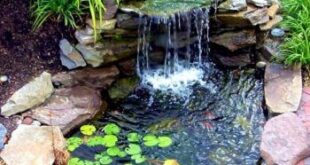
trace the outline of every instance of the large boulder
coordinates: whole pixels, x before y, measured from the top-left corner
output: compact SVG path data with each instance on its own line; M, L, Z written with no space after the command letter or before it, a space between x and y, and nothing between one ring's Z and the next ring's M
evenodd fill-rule
M27 110L42 103L48 98L50 97L54 90L54 88L52 84L51 76L48 72L43 72L40 76L36 78L24 86L13 94L6 103L6 104L2 106L1 110L1 114L5 116L10 116Z
M87 68L79 70L68 72L62 72L55 75L52 78L53 83L58 86L66 87L70 87L74 86L79 85L87 86L92 88L105 89L109 87L115 80L118 76L119 75L119 71L117 67L113 65L112 66L100 68Z
M211 36L211 42L218 45L222 46L233 52L239 49L248 47L256 44L256 37L255 30L240 30L242 31L234 32L227 32L219 35L215 35Z
M5 161L7 165L52 165L56 162L59 164L66 164L66 159L68 158L68 154L66 151L66 141L58 127L42 126L44 127L24 125L20 125L12 134L11 138L8 143L0 154L0 157Z
M92 119L100 110L102 103L100 95L97 91L88 87L82 86L78 86L71 88L67 88L57 89L48 101L44 104L36 108L32 109L30 116L35 119L45 124L55 126L59 126L64 134L66 134L86 121Z
M276 64L272 63L272 64L267 65L265 73L265 99L268 110L274 113L281 113L292 112L297 111L301 98L302 92L302 86L301 67L290 67L286 68L286 67L280 64Z
M287 113L280 115L271 119L266 123L262 136L262 140L260 148L262 157L268 165L272 165L276 164L281 165L295 165L301 160L310 155L310 145L309 136L306 129L303 124L297 116L296 114L292 113Z

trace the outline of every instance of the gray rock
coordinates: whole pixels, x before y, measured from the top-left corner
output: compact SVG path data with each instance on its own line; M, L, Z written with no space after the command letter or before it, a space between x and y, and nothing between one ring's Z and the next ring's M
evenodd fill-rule
M58 127L54 127L46 126L41 127L29 125L19 125L19 127L13 132L11 137L8 143L0 154L0 157L5 161L7 165L49 165L58 164L66 162L69 156L66 150L66 141Z
M239 49L251 46L256 44L256 37L255 30L241 30L243 31L233 32L227 32L219 35L215 35L211 36L211 42L218 45L222 46L228 49L232 52L233 52Z
M127 78L119 79L108 91L110 98L116 100L120 99L124 99L127 96L135 89L139 82L139 79L136 77L129 77L131 78Z
M3 149L4 145L4 141L7 133L7 129L0 123L0 151Z
M267 107L270 112L277 113L295 112L298 109L302 94L302 83L301 68L300 66L290 67L286 68L284 65L276 64L272 63L267 65L265 72L265 99Z
M247 2L254 5L258 7L263 7L271 5L272 1L271 3L271 0L247 0Z
M279 28L274 28L273 30L272 28L271 35L274 37L283 37L285 35L285 31L283 29Z
M98 67L104 62L102 57L104 54L111 55L112 55L112 52L108 50L105 52L101 52L95 48L91 46L81 45L83 44L79 44L75 46L81 53L88 64L89 64L93 67Z
M244 15L246 19L247 18L250 21L253 26L254 26L266 23L269 21L268 9L266 8L260 8L262 9L258 9L251 12L249 12Z
M234 11L239 11L245 9L247 6L246 0L227 0L225 1L218 6L218 10L221 12Z
M83 67L86 66L86 63L80 53L70 44L68 40L64 39L62 39L59 44L59 46L61 50L60 54L61 54L60 58L63 65L69 69L74 69L79 67Z
M96 23L96 27L94 27L93 22L91 19L87 19L86 22L88 25L94 29L99 30L111 30L115 29L116 25L116 21L117 23L116 19L104 20L101 21L97 20Z
M87 26L86 27L85 29L77 30L75 33L75 37L78 41L80 43L85 45L95 43L94 31L91 27Z
M104 15L104 19L106 19L106 20L114 18L118 9L118 3L117 5L116 0L104 0L105 10Z
M107 67L101 68L87 68L75 71L67 72L62 72L55 75L52 78L53 83L58 85L62 87L70 87L78 85L89 86L87 87L102 89L107 89L117 78L119 74L119 70L116 66L112 65Z
M267 63L263 61L260 61L256 63L256 67L260 69L264 69L266 67Z
M259 26L260 30L265 31L266 31L270 30L278 25L283 19L283 17L279 15L276 15L275 17L265 24L263 24Z
M36 108L32 109L31 113L31 117L37 120L42 123L53 126L59 126L64 134L68 133L80 125L88 120L92 119L100 110L102 103L101 98L99 92L95 90L85 86L75 86L77 87L57 89L48 101L44 104Z
M139 17L135 17L129 14L118 14L117 17L117 27L123 29L127 29L131 30L134 29L138 29L139 25Z
M27 84L13 94L6 103L6 104L2 106L1 110L1 114L5 116L10 116L27 110L42 103L48 98L50 97L54 90L51 79L51 75L47 72L43 72L40 76L36 78L32 81Z
M216 55L216 57L220 62L223 66L234 67L241 67L245 66L249 64L251 64L251 59L249 54L245 53L243 54L242 54L231 56L226 56Z

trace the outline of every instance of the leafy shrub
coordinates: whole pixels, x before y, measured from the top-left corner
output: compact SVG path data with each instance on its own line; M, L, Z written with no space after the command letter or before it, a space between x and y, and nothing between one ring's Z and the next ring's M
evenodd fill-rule
M33 10L32 14L35 18L34 25L33 23L34 29L40 28L39 27L45 22L49 19L55 19L58 21L62 21L67 26L76 27L76 18L80 18L82 12L80 8L80 0L35 0L32 5L31 9Z

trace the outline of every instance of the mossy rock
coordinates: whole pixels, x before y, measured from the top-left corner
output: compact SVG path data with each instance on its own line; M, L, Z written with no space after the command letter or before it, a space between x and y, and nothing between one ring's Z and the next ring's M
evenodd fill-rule
M118 100L126 98L131 92L135 89L139 82L139 79L136 77L132 77L128 78L123 78L116 81L113 85L108 91L110 98L114 100Z

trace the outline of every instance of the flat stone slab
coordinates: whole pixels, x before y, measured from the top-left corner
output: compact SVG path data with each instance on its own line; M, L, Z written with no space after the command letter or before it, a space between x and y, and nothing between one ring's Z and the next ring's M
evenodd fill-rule
M267 65L265 73L265 97L266 103L268 110L274 113L280 113L293 112L297 111L301 99L302 91L302 86L301 67L290 68L286 68L282 65L278 64L272 64Z
M58 127L42 126L44 127L24 125L20 125L12 134L12 136L8 143L5 147L3 151L1 152L0 157L5 161L7 165L52 165L56 160L60 158L55 156L55 152L66 154L66 141Z
M310 138L306 128L304 126L300 119L296 114L292 113L285 113L271 119L266 123L262 136L262 140L260 148L262 157L268 165L275 165L273 164L282 165L296 165L300 161L304 159L305 157L310 156Z
M307 129L309 134L310 134L310 87L307 87L303 89L302 97L299 109L298 109L297 113L304 125Z

